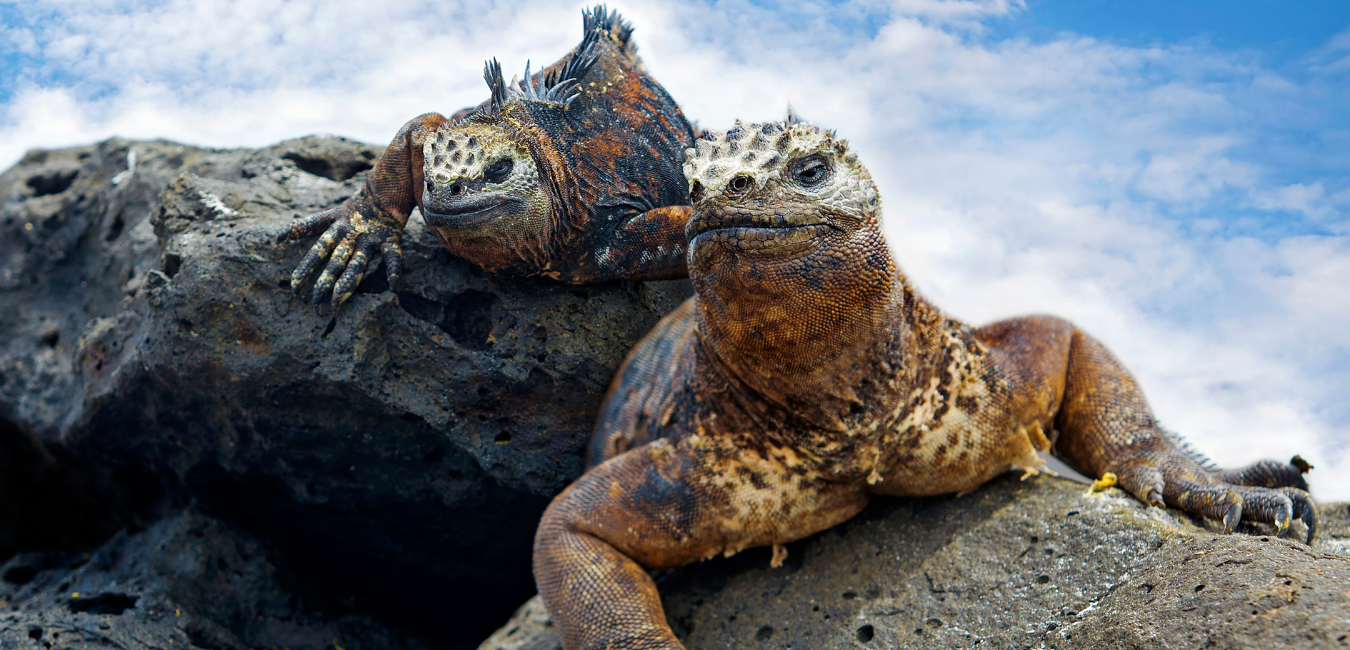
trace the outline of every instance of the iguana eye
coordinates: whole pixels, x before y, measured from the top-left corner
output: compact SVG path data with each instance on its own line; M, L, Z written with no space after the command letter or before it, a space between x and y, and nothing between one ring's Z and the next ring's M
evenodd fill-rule
M792 178L798 185L808 188L813 188L820 185L830 177L832 171L824 158L817 154L803 159L795 163L792 170Z
M732 192L741 193L750 189L754 183L752 179L747 176L741 175L733 178L728 185L728 187Z
M513 160L508 157L497 161L491 164L487 169L484 175L484 180L490 183L500 183L506 180L509 176L513 168Z

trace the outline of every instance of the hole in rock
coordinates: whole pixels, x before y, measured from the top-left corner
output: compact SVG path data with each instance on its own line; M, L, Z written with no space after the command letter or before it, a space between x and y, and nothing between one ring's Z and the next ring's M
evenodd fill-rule
M444 303L433 301L411 293L396 292L400 305L409 315L435 326L443 331L464 348L483 352L491 347L488 339L492 332L492 309L497 299L495 295L470 289L456 295Z
M3 575L3 580L10 583L22 585L27 583L35 577L38 571L35 567L21 565L12 567L5 571Z
M182 258L179 254L166 253L163 258L161 271L171 280L179 271L182 263Z
M867 624L857 629L857 640L863 643L869 643L875 636L874 625Z
M119 615L128 609L134 608L139 597L113 593L84 598L74 598L68 601L68 608L73 612L81 612L105 615Z
M1037 584L1046 584L1050 582L1050 577L1047 575L1042 575L1035 579Z
M124 220L122 215L119 211L115 216L105 237L105 241L111 241L119 237L124 228Z
M292 161L303 171L318 176L341 182L350 179L358 173L372 168L373 166L369 159L365 157L349 159L335 159L310 156L295 152L288 152L280 156L284 159Z
M772 638L775 629L770 626L763 626L756 632L755 639L761 641L766 641Z
M68 189L73 183L78 174L78 170L72 169L65 170L53 170L30 177L25 183L33 190L34 196L43 196L61 193Z

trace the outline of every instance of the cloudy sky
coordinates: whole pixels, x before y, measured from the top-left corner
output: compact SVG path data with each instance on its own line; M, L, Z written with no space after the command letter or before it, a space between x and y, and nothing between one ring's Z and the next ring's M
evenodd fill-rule
M1040 311L1068 317L1110 346L1138 376L1161 419L1225 466L1301 453L1318 468L1309 476L1319 499L1350 500L1350 108L1350 5L1342 0L1109 1L1105 0L874 0L854 3L658 2L635 0L616 5L633 24L644 62L693 118L706 127L780 118L786 107L849 138L877 178L886 208L887 235L908 275L939 305L973 323ZM0 169L31 148L84 144L108 137L163 138L216 147L257 146L318 131L385 143L405 120L428 110L450 112L485 98L481 61L495 55L509 71L552 62L580 39L580 7L531 0L493 2L204 0L44 2L0 0Z

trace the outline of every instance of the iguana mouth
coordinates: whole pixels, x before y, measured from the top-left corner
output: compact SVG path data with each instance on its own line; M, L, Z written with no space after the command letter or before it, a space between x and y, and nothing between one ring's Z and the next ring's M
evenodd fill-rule
M696 241L717 241L731 246L743 252L761 252L780 251L784 248L804 245L826 234L832 227L825 222L801 223L780 214L765 216L738 213L714 215L700 213L695 216L689 227L690 245L694 245Z
M766 216L730 211L719 214L711 214L704 212L696 213L691 224L690 234L694 236L708 231L733 228L764 229L785 229L809 227L819 225L828 225L821 221L802 222L780 214Z
M434 212L424 209L424 217L427 223L433 226L445 226L456 227L477 225L491 220L511 204L519 204L518 209L524 209L526 203L523 198L512 196L492 196L467 201L451 206L454 211L443 213Z

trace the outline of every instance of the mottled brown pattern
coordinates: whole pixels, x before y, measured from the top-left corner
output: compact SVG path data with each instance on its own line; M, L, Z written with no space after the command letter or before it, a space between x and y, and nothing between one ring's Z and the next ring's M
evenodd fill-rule
M338 304L352 293L369 266L383 257L391 284L401 272L400 233L415 206L449 252L501 276L545 276L573 284L615 279L669 279L687 275L684 230L689 214L687 186L681 170L684 149L694 144L694 130L665 90L643 70L630 40L631 28L615 13L598 7L584 12L585 35L580 45L557 62L520 82L505 82L494 60L486 74L493 97L479 106L457 112L451 120L433 112L406 123L369 175L361 192L341 205L302 219L280 236L284 240L323 234L291 277L296 292L327 259L326 267L314 286L311 299L317 301L332 291L331 301ZM510 161L503 173L491 165Z
M678 648L647 572L760 545L780 545L842 522L857 513L872 495L930 495L973 490L993 476L1015 469L1031 475L1046 469L1041 454L1054 453L1090 477L1115 473L1123 486L1142 500L1224 520L1230 531L1241 517L1274 524L1284 533L1293 519L1303 519L1309 541L1316 533L1316 513L1302 477L1307 464L1264 462L1236 472L1208 472L1158 428L1133 378L1104 347L1066 321L1046 316L1019 318L976 328L946 317L912 289L889 254L880 229L880 201L869 175L843 141L808 124L740 126L700 141L685 167L696 204L688 226L690 270L697 295L661 322L631 354L612 385L592 442L590 470L555 500L543 517L535 542L535 578L566 648Z

